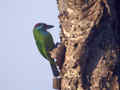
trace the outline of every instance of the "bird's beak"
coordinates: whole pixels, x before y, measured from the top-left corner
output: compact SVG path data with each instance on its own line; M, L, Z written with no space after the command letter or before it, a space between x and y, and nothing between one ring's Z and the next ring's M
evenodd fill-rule
M47 25L47 27L45 28L49 29L55 27L52 25Z

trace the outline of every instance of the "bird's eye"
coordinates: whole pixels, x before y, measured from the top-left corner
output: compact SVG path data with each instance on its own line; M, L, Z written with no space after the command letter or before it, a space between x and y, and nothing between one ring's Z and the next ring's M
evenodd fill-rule
M43 24L40 25L42 29L43 28L46 26Z
M38 30L42 28L41 24L40 26L36 27L37 30L38 28Z

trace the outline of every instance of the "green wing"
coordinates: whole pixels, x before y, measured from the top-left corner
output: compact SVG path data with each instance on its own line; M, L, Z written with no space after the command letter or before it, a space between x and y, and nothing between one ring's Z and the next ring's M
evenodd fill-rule
M49 35L46 35L45 40L46 38L45 44L47 51L51 51L54 47L54 44L53 39L50 33L48 32L47 34Z
M44 34L37 30L33 30L35 31L33 32L36 43L36 44L38 48L38 49L43 56L45 58L49 60L51 60L51 58L49 52L51 50L54 48L54 44L53 39L50 33L48 32L47 32Z
M52 60L51 55L50 57L49 51L50 51L54 48L54 44L53 39L50 33L48 31L47 35L48 34L45 38L46 39L45 44L46 49L48 58L50 60Z
M34 30L33 33L36 44L38 49L45 59L46 58L47 58L45 54L44 53L43 49L43 45L41 41L39 40L41 39L40 32L38 30Z

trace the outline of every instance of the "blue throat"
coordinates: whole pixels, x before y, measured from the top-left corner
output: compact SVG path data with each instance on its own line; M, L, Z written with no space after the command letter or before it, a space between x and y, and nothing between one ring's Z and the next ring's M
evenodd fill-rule
M39 27L37 27L36 30L37 30L44 35L48 35L48 31L43 28Z

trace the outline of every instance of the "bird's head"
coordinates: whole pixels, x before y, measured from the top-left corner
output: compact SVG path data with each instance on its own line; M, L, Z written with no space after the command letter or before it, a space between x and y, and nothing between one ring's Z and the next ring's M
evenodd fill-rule
M34 27L34 29L41 30L45 30L55 27L52 25L48 25L44 23L37 23Z

